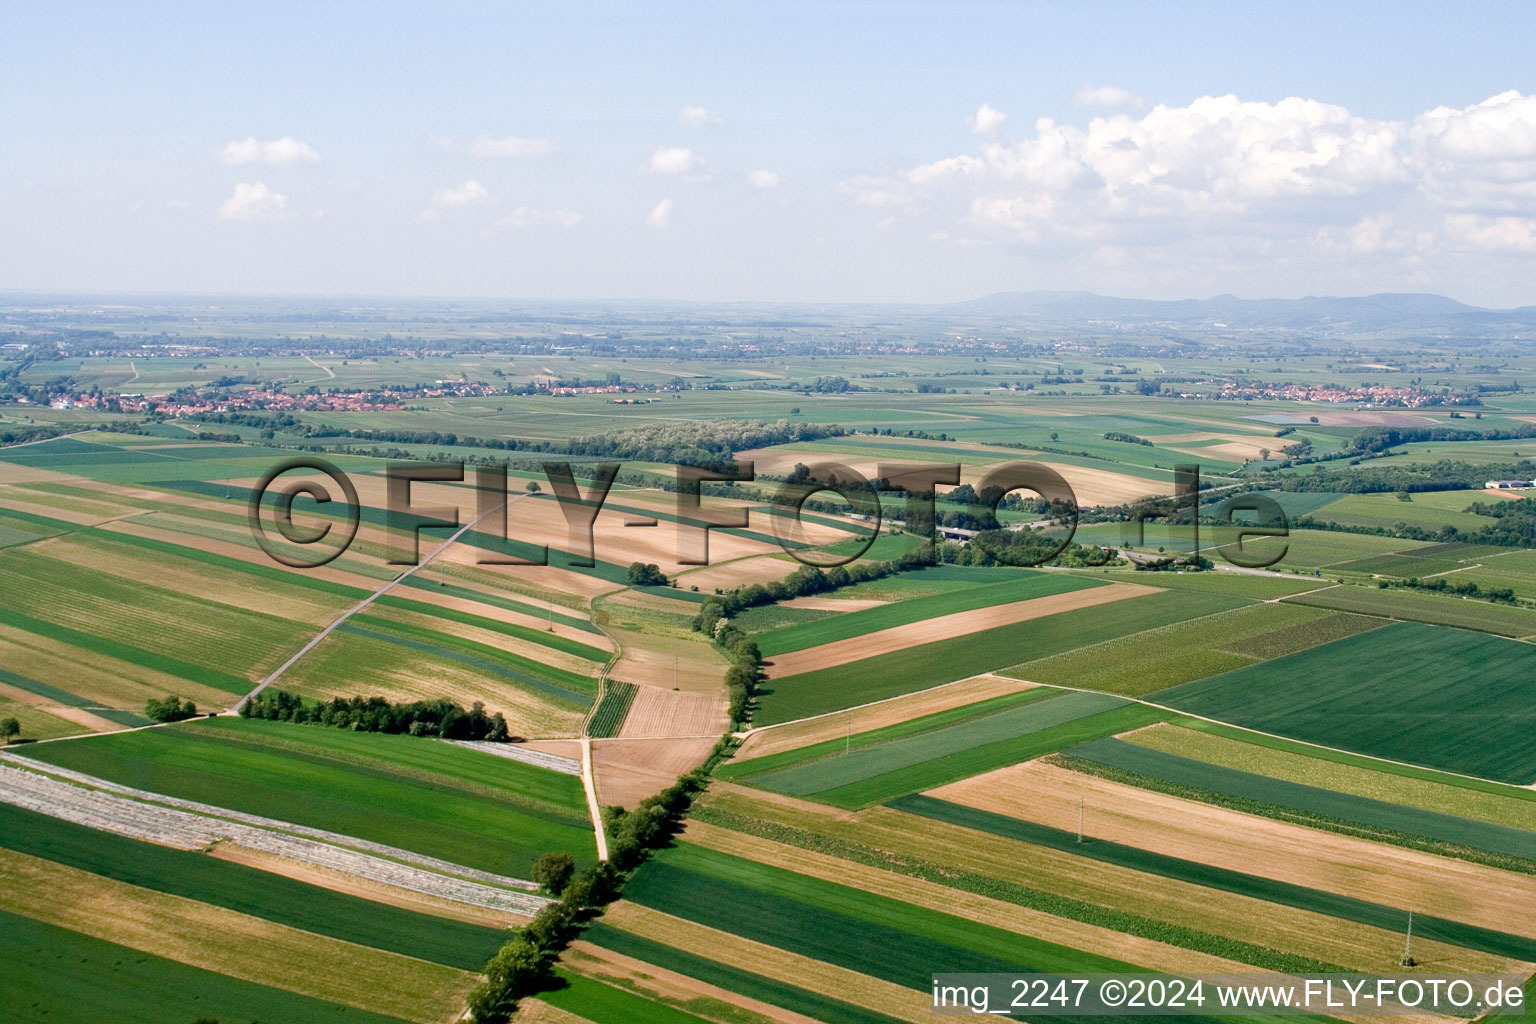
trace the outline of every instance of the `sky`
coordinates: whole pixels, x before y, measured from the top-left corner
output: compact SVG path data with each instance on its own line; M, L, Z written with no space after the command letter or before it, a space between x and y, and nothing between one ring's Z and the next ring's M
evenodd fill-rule
M0 78L0 290L138 293L825 302L947 302L1003 291L1074 289L1142 298L1437 292L1489 307L1536 303L1536 4L1101 4L1097 3L193 4L85 5L62 2L8 6Z

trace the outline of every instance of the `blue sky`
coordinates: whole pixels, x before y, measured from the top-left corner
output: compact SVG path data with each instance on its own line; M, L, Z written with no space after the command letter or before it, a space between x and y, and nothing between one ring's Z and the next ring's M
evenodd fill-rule
M1488 305L1536 304L1536 5L1430 5L874 4L442 5L15 5L7 11L6 58L0 65L0 216L7 227L0 288L276 294L361 293L492 297L944 301L1012 289L1076 288L1147 297L1437 291Z

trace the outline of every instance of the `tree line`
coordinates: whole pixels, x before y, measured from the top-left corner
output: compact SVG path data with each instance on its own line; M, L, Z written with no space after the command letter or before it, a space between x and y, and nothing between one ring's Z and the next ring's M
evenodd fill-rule
M482 702L475 702L469 710L446 698L406 703L393 703L382 697L341 697L309 703L296 694L279 690L256 694L239 709L241 717L374 732L477 741L504 742L511 740L507 724L501 712L488 715Z

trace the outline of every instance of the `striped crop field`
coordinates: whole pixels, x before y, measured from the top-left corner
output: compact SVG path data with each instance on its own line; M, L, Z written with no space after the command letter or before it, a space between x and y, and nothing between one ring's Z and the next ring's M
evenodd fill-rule
M1506 785L1485 783L1451 774L1378 761L1196 720L1186 720L1177 726L1169 724L1138 731L1123 737L1128 743L1266 777L1403 806L1467 818L1536 833L1536 791Z
M1161 692L1158 701L1191 714L1379 757L1521 785L1536 781L1536 647L1482 633L1409 623L1400 623ZM1368 674L1359 670L1362 664L1374 667Z
M1396 589L1384 590L1374 587L1342 585L1292 597L1294 603L1373 615L1385 618L1482 631L1508 637L1526 637L1536 635L1536 610L1522 607L1512 607L1458 597Z
M609 679L604 684L604 694L593 713L588 725L588 734L599 739L618 735L638 691L637 685Z
M595 849L580 779L424 738L347 732L312 726L223 718L212 721L42 745L29 749L29 756L67 769L166 795L327 830L514 877L527 878L533 860L542 852L563 851L590 863Z
M906 600L838 615L805 624L773 630L758 637L759 647L765 657L796 651L881 630L923 621L943 615L976 610L1099 585L1097 581L1060 574L1030 573L1021 570L1019 579L973 587L932 596Z
M923 718L893 730L883 739L862 738L859 748L844 751L833 741L808 750L804 759L778 768L747 761L743 767L758 766L758 770L743 780L756 787L848 807L866 806L906 792L915 792L1051 751L1066 736L1109 734L1160 717L1156 711L1135 706L1129 717L1111 713L1133 707L1113 696L1085 693L1059 693L1042 688L1019 695L1004 707L949 724L918 728Z
M1110 737L1066 749L1067 756L1173 786L1173 792L1198 799L1204 794L1235 799L1244 810L1257 806L1282 819L1322 825L1334 822L1355 826L1358 834L1374 837L1399 833L1422 839L1531 861L1536 869L1536 832L1309 786L1193 759Z
M761 687L756 724L767 725L834 711L911 692L1107 640L1245 605L1246 601L1228 596L1169 590L1142 594L1112 603L1056 614L870 657L851 663L770 680Z
M1177 623L1083 647L1070 652L1028 662L1009 669L1007 673L1039 683L1083 686L1128 696L1142 696L1154 691L1288 654L1384 625L1379 619L1282 603L1257 603L1194 621Z

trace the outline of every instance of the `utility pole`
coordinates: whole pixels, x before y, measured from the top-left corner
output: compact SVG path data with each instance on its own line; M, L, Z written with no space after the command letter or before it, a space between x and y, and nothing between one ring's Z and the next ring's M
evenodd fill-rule
M548 614L548 631L552 632L554 631L553 622L553 604L552 599L547 600Z
M1080 798L1080 810L1076 841L1080 845L1083 841L1083 833L1085 810L1085 798Z
M1411 909L1408 912L1408 920L1407 931L1405 941L1405 950L1402 961L1403 965L1412 966L1415 962L1411 955L1411 946L1413 915Z
M845 744L845 755L851 751L851 710L845 720L846 727Z

